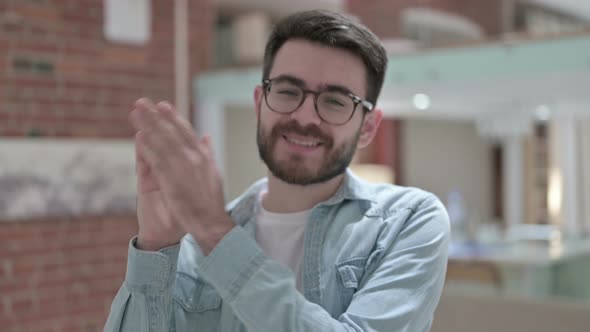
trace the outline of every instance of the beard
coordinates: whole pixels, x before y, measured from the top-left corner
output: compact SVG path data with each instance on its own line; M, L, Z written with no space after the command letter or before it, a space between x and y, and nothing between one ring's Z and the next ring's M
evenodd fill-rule
M335 147L332 137L322 132L320 128L315 125L301 126L294 120L281 124L276 124L269 133L261 125L260 117L258 117L257 130L257 143L260 157L274 176L283 181L289 184L298 185L310 185L326 182L344 173L352 161L360 135L360 126L353 138ZM292 154L285 160L279 160L273 155L279 140L284 139L283 136L290 133L316 138L321 141L321 146L324 150L324 156L318 168L312 169L305 165L305 156L298 154Z

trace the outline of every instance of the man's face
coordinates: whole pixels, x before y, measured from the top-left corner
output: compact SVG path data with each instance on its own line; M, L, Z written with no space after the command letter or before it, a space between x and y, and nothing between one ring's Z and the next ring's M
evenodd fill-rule
M322 121L315 110L313 95L308 94L300 107L290 114L277 113L269 109L265 101L262 87L258 87L255 94L258 119L257 140L260 156L274 176L290 184L306 185L325 182L343 173L350 163L364 129L375 130L363 122L374 121L372 114L363 117L363 108L359 105L350 121L343 125L335 126ZM364 99L366 95L366 72L363 62L352 54L342 50L327 47L301 40L292 40L285 43L277 53L269 78L285 77L296 80L307 90L321 91L329 87L341 87Z

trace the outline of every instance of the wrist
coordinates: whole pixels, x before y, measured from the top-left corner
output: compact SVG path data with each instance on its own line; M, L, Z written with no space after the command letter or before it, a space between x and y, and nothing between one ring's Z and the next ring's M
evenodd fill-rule
M191 235L199 245L204 255L207 256L217 245L223 238L228 233L236 226L231 217L226 215L206 225L196 225L190 232Z
M135 243L135 247L140 250L147 251L159 251L162 249L175 245L179 244L179 241L167 241L151 239L145 237L139 234Z

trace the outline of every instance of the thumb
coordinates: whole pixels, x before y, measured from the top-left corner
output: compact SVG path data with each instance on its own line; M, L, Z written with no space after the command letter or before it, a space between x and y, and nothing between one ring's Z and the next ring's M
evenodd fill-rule
M203 147L203 150L207 156L212 157L213 155L213 150L211 142L211 139L209 135L204 135L200 140L201 143Z
M144 154L144 145L142 133L140 131L136 133L135 138L135 146L136 168L136 172L140 175L142 175L149 171L149 165L145 159Z

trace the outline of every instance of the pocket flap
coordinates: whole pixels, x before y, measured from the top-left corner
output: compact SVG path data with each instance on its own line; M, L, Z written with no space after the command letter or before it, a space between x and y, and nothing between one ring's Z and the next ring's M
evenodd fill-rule
M349 288L358 289L361 279L364 273L364 268L363 268L366 258L356 258L354 259L348 260L337 264L336 266L340 280L344 288Z
M173 293L176 300L186 311L193 312L202 312L219 308L221 304L221 298L213 287L199 279L196 279L183 273L177 273L176 278L176 282Z

